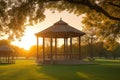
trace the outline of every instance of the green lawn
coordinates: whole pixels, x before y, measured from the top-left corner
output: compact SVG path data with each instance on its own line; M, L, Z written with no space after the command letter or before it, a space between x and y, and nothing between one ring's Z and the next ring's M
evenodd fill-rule
M50 65L38 66L36 65L34 60L18 60L17 59L16 64L8 64L10 65L6 64L6 65L1 64L0 67L0 80L119 80L120 78L120 60L110 60L98 59L100 60L96 60L96 62L94 62L98 64L92 64L78 65Z

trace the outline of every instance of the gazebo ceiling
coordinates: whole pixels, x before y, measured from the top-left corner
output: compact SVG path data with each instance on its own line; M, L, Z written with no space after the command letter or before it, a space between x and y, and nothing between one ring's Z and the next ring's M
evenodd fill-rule
M37 37L51 37L56 38L54 37L59 38L71 37L75 37L84 35L85 33L77 29L76 29L69 25L61 19L53 25L42 31L36 34Z

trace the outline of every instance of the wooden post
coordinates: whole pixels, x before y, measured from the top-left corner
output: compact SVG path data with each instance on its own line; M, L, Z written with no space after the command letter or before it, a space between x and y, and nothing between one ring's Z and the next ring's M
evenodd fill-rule
M55 57L57 61L57 38L55 38Z
M53 64L53 51L52 49L53 45L52 47L53 41L51 36L50 45L50 54L51 64Z
M7 53L6 58L7 63L10 63L10 53L11 52ZM8 57L8 58L7 59L7 57Z
M68 38L66 38L66 56L65 56L67 60L68 56Z
M70 60L72 57L72 37L70 37Z
M79 35L79 59L82 59L81 52L81 37Z
M12 51L12 63L16 63L14 61L14 53Z
M66 47L66 39L64 37L64 59L65 59Z
M2 62L1 57L1 52L0 55L0 64Z
M36 58L38 61L39 57L39 38L37 36L37 51Z
M45 38L43 36L43 64L45 60Z

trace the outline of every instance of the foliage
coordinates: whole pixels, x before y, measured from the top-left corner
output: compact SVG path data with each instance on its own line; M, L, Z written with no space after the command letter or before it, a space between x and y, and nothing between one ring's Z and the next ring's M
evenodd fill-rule
M8 39L9 38L11 39L18 38L23 35L22 32L23 34L26 25L30 25L30 24L32 25L39 22L43 20L45 16L43 15L44 9L43 2L42 0L38 1L40 0L37 1L33 0L8 0L4 1L6 0L0 0L0 24L1 28L0 32L1 30L4 34L5 35L9 35Z
M120 8L120 1L118 0L85 0L0 0L0 36L8 35L10 37L7 37L11 39L20 38L18 37L23 36L23 33L26 25L32 25L40 22L45 19L44 11L47 9L49 9L55 12L55 10L61 11L65 10L71 13L72 12L77 15L83 14L91 12L91 10L95 10L96 12L104 14L104 15L110 19L118 21L120 21L120 14L119 16Z
M11 46L10 45L10 41L6 40L0 40L0 46L3 45Z
M24 49L17 46L12 46L14 45L11 46L14 51L16 57L26 57L28 52Z
M91 34L87 32L89 32L94 33L90 30L95 28L95 35L94 35L97 39L97 41L103 41L105 43L105 47L109 50L112 50L116 48L118 39L119 39L120 35L120 22L118 21L111 20L102 14L98 13L95 11L90 11L90 12L86 14L86 15L83 19L82 24L83 22L84 26L83 29L86 33Z

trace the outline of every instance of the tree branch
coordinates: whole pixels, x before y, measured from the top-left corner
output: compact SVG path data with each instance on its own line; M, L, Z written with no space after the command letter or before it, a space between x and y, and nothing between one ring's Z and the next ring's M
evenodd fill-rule
M110 5L120 8L120 5L115 4L111 2L108 2Z
M120 21L120 18L112 16L106 11L101 7L99 5L95 4L94 5L88 0L65 0L63 1L68 1L68 2L80 5L84 5L90 8L90 9L94 9L94 10L103 14L108 17L108 18L113 20ZM113 5L115 6L117 6L117 5ZM110 4L112 5L114 4ZM118 7L119 7L120 6L118 6Z
M85 6L87 6L91 9L95 9L94 10L103 14L109 18L110 19L120 21L120 18L112 16L106 11L101 7L97 5L98 4L92 5L89 1L88 5Z

